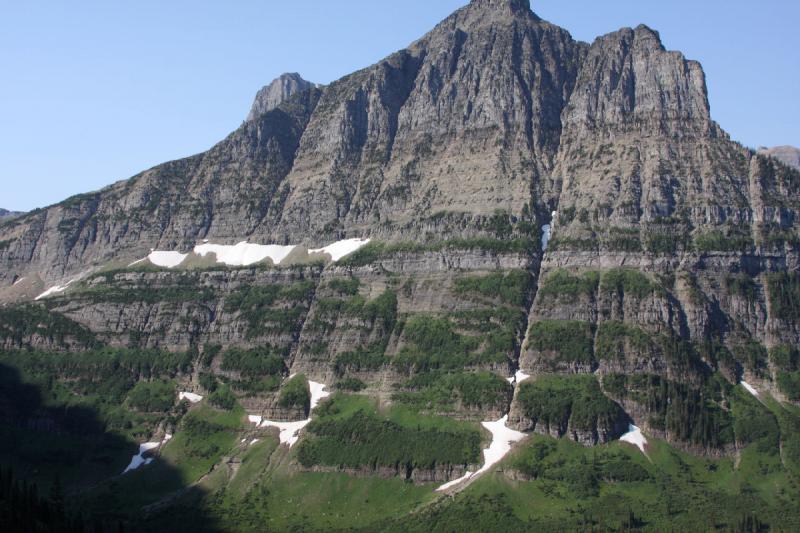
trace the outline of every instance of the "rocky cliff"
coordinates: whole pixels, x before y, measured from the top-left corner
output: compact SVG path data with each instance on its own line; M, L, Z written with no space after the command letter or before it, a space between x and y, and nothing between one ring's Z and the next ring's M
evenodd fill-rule
M798 370L798 262L799 171L734 143L712 119L702 66L664 48L657 33L644 26L623 29L586 44L534 14L525 0L473 0L409 47L372 66L320 88L289 74L260 91L247 122L208 152L160 166L98 192L79 196L0 224L0 281L6 301L27 299L37 291L11 290L34 280L41 291L58 283L65 288L28 308L42 328L22 327L13 307L0 337L8 348L87 349L93 346L131 346L193 351L206 370L240 383L239 393L247 408L274 414L274 390L259 390L238 360L262 346L282 361L271 376L301 372L323 383L361 383L365 395L467 420L496 419L509 411L515 428L569 436L587 445L616 438L632 419L648 432L700 451L730 452L734 445L721 429L731 425L726 400L742 378L786 401L800 399L791 384ZM197 242L321 245L349 237L370 237L370 244L342 260L224 267L211 263L175 269L130 264L156 249L188 252ZM536 402L550 389L597 399L604 412L576 414L587 406L569 400L555 419ZM506 379L520 368L534 377L514 392ZM563 383L540 381L548 375L562 376ZM65 319L82 334L66 334Z

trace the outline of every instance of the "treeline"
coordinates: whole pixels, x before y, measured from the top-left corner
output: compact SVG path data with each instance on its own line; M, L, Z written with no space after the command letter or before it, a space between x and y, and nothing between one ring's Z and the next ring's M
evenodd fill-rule
M622 408L603 394L595 377L584 375L561 376L555 375L540 376L536 381L523 383L519 389L518 400L525 416L535 423L557 431L560 436L566 434L569 429L591 432L596 435L601 429L613 435L616 429L622 426L626 416Z
M726 385L720 376L716 374L701 386L675 382L656 375L640 375L628 376L620 374L612 374L604 378L604 386L609 393L618 398L627 398L635 401L646 408L650 415L649 423L652 427L666 431L676 439L711 448L717 448L734 442L733 421L731 413L720 406L725 398L725 389Z
M307 428L314 437L303 440L298 451L298 459L303 466L325 465L334 467L367 468L389 467L408 472L414 469L431 469L439 465L463 465L478 464L480 460L481 434L476 430L445 430L436 428L406 427L371 413L359 410L343 419L316 419Z

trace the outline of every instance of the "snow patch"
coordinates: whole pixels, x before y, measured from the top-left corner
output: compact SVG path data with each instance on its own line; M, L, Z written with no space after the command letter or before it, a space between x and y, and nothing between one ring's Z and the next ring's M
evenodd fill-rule
M457 479L444 484L437 488L435 492L443 492L459 484L468 480L475 475L474 473L467 471L465 475Z
M516 384L519 384L526 380L530 378L531 376L525 373L521 370L519 370L515 373L515 377L514 377Z
M645 454L645 447L648 442L644 435L642 433L639 427L632 424L629 424L629 432L621 436L619 440L625 442L632 444L636 446Z
M248 420L252 423L256 424L259 428L266 427L275 427L279 429L279 440L281 444L286 444L291 448L299 439L299 432L312 421L309 413L309 418L305 420L293 422L279 422L264 420L261 416L255 415L249 415ZM330 396L330 392L324 391L326 384L309 381L310 397L310 413L318 405L321 400Z
M203 400L203 396L194 393L188 392L179 392L179 401L187 400L191 403L198 403Z
M479 474L487 471L494 465L500 461L511 449L511 444L520 441L526 436L524 433L513 430L506 426L508 415L506 415L498 421L492 422L483 422L482 425L492 433L492 441L489 448L484 450L484 466L475 474Z
M526 434L511 429L506 426L508 415L497 421L481 423L484 427L492 433L492 440L489 448L483 450L484 460L484 466L474 473L468 472L460 478L445 484L436 489L438 491L444 491L475 476L479 475L489 470L510 452L512 443L517 442L525 438Z
M145 453L163 446L174 437L172 434L166 433L161 442L147 442L139 445L139 450L138 454L134 455L129 465L123 472L123 474L135 470L144 465L150 464L154 459L151 457L145 457Z
M149 451L157 448L162 444L158 442L149 442L140 444L138 454L134 455L130 463L123 472L123 474L135 470L144 465L151 463L153 459L149 457L145 459L144 454Z
M547 250L550 241L552 236L552 231L555 226L557 214L557 211L553 211L551 214L551 220L550 224L543 225L542 230L542 239L541 237L542 250L543 252Z
M253 438L249 444L251 446L259 442L261 440L257 438L254 439Z
M20 283L26 279L27 278L23 277L14 282L13 286L15 286Z
M195 247L194 252L202 257L212 253L216 254L217 262L231 266L249 266L260 262L268 258L276 265L280 264L297 246L264 245L252 244L244 241L234 245L219 245L206 243Z
M756 397L760 396L759 395L758 391L751 385L745 381L741 381L741 385L751 394Z
M370 242L370 239L360 239L356 238L339 241L320 249L312 249L308 250L309 254L321 253L325 254L329 254L335 263L344 257L356 251Z
M63 286L58 285L50 288L35 298L35 301L45 298L54 294L60 293L64 291L73 283L81 279L91 271L87 271L70 280Z
M165 268L174 268L180 265L185 260L188 255L173 251L151 251L147 258L154 265Z
M135 261L127 265L127 268L129 268L141 263L145 262L148 258L144 258Z
M542 251L546 251L550 240L552 235L552 226L549 224L547 224L542 227L542 237L541 239Z

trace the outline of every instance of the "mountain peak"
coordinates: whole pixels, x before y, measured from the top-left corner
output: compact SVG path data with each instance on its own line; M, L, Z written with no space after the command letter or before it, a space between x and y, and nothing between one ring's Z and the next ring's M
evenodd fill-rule
M285 73L280 76L264 87L258 92L246 121L253 121L261 115L275 108L295 94L316 87L315 84L304 79L297 73Z
M531 9L529 0L471 0L470 7L481 9L489 9L493 10L502 9L510 9L513 13L522 12L529 12Z
M777 146L771 148L761 147L757 150L759 154L772 157L790 166L800 170L800 149L792 146Z

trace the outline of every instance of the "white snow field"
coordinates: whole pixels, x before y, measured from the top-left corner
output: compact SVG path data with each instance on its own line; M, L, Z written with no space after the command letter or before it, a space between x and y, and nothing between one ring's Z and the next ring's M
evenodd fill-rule
M188 392L179 392L179 402L185 399L192 403L198 403L203 400L203 396L194 393Z
M172 251L157 251L153 250L147 257L152 264L164 268L174 268L180 265L186 258L189 254L181 254L180 252Z
M515 382L517 385L530 378L531 376L527 374L525 374L522 370L518 370L514 376Z
M35 298L35 301L48 297L54 294L60 293L66 290L71 284L80 280L92 272L91 269L81 273L74 278L69 280L66 284L62 285L57 285L48 289L41 294Z
M630 423L629 428L629 432L620 437L619 441L626 442L632 444L636 446L645 454L645 447L648 442L644 435L642 433L639 427L638 427Z
M312 249L308 250L309 254L316 253L330 254L333 261L336 262L348 255L356 251L370 242L370 239L355 239L350 239L339 241L320 249Z
M520 441L526 436L524 433L511 429L506 426L508 415L506 415L498 421L492 422L483 422L482 425L492 433L492 441L488 449L484 449L484 466L475 474L479 474L487 471L504 457L511 449L511 444Z
M482 425L492 433L492 439L489 448L483 450L484 460L484 465L475 473L468 472L460 478L442 485L435 490L439 492L445 491L473 477L488 471L505 457L510 452L512 443L517 442L525 438L525 434L509 428L506 425L509 416L507 415L497 421L491 422L483 422Z
M230 266L249 266L261 262L267 258L271 259L275 265L279 265L297 246L264 245L252 244L244 241L234 245L227 245L205 244L194 247L194 253L202 257L212 253L216 254L217 262Z
M751 385L748 383L742 380L741 384L749 393L756 397L760 396L759 395L758 391Z
M279 422L264 420L261 416L255 415L249 415L248 420L260 427L274 427L278 428L280 432L279 437L280 444L286 444L291 448L299 439L299 432L307 425L311 422L311 413L321 400L331 395L325 390L326 384L309 381L310 397L310 403L309 418L305 420L293 422Z
M541 241L542 245L542 251L546 251L552 236L552 231L555 226L555 223L557 215L557 211L553 211L551 215L551 223L543 225L542 230L542 237Z
M160 442L147 442L140 445L138 454L134 455L130 463L123 472L124 475L130 471L135 470L144 465L150 464L154 459L151 457L145 457L144 454L165 444L172 438L172 434L165 434L164 439Z

